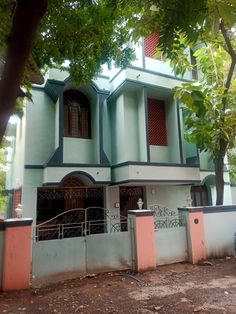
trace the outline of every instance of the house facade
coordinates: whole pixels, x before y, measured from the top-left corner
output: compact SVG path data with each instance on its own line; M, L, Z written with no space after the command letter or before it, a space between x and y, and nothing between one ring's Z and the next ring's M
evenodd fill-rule
M15 141L11 168L8 174L8 190L13 191L9 206L8 212L13 214L17 204L22 203L23 217L32 217L35 225L48 220L65 211L76 208L99 207L107 208L112 215L127 216L128 210L137 208L138 198L142 199L144 208L149 208L154 204L173 210L190 204L198 206L215 204L215 179L212 165L206 153L199 153L194 144L188 143L184 140L184 108L174 100L172 89L192 77L192 73L187 73L184 78L175 76L168 62L154 58L157 37L152 34L137 47L137 60L124 70L99 75L88 84L83 86L72 85L67 71L50 70L44 86L34 86L32 91L33 101L26 104L24 117L17 122ZM232 198L228 172L225 171L225 193L224 204L232 204ZM95 220L98 213L95 209L90 215Z

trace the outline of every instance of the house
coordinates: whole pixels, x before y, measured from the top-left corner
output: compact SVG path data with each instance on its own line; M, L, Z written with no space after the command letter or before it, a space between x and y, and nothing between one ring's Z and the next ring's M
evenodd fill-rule
M136 209L139 197L144 201L144 208L150 208L154 203L172 210L188 205L213 205L215 200L215 179L212 165L206 153L199 153L194 144L188 143L184 140L184 110L181 105L173 99L172 88L191 78L192 73L187 73L184 78L175 76L167 61L154 59L157 36L154 34L144 39L137 49L137 59L127 68L109 76L102 74L93 79L90 84L83 86L72 85L67 71L51 69L43 86L34 85L32 91L33 101L27 104L23 118L17 122L11 169L8 174L8 190L13 191L12 198L9 202L9 209L13 213L18 204L22 203L23 217L32 217L35 225L48 220L65 211L76 208L101 207L109 209L109 214L127 216L128 209ZM225 171L225 193L224 204L231 204L232 200L228 172ZM94 209L91 213L91 219L97 219L98 212Z

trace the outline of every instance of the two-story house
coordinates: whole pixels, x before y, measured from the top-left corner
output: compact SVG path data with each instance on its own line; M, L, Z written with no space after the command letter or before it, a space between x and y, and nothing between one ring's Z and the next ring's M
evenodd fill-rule
M129 209L136 209L138 199L142 198L145 209L155 204L175 210L179 207L190 205L191 201L193 205L212 205L215 200L215 181L213 169L206 154L199 153L194 145L184 140L184 108L173 99L172 88L191 78L192 73L187 73L184 78L175 76L168 62L154 59L157 36L152 34L137 47L137 60L127 68L109 76L99 75L86 86L72 85L67 71L50 70L44 86L32 86L33 101L26 104L24 117L17 122L16 134L12 165L8 180L9 184L8 188L14 191L12 201L8 203L13 212L18 203L22 203L23 217L33 217L34 225L47 220L60 213L74 208L103 207L109 209L110 213L126 216ZM228 172L225 172L225 204L232 204ZM98 214L92 212L93 219Z

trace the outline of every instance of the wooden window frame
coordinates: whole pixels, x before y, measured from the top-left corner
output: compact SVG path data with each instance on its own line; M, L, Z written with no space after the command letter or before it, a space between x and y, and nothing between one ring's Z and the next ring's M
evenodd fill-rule
M89 139L91 138L91 115L90 104L88 98L82 93L76 90L69 90L64 92L63 102L64 104L64 137L80 138Z

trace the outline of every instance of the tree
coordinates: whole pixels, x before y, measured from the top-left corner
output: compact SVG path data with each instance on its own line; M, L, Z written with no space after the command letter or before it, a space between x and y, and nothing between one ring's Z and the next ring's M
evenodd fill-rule
M14 111L16 99L19 94L20 85L29 86L32 81L32 74L37 73L38 69L54 66L61 67L65 60L70 60L69 71L71 79L78 84L88 81L99 71L101 65L107 62L111 63L113 59L121 66L125 66L133 56L130 44L130 33L126 26L126 20L123 15L124 4L120 5L118 0L101 0L97 1L83 0L79 1L59 0L2 0L0 6L0 40L1 54L5 62L0 83L0 143L3 137L9 117Z
M200 151L209 151L215 166L215 172L217 196L216 205L223 204L224 184L224 159L228 151L235 146L236 126L235 70L236 60L235 32L234 27L236 20L236 0L202 0L198 1L190 0L173 0L167 1L161 0L156 1L145 2L145 6L149 6L149 11L140 17L138 32L145 33L145 29L160 34L159 50L165 57L170 59L177 74L184 74L186 70L193 70L196 66L190 63L188 46L195 52L194 56L197 60L196 64L200 71L200 78L184 84L175 90L175 97L187 106L188 112L186 123L187 130L186 139L196 143ZM200 42L201 46L197 48Z

